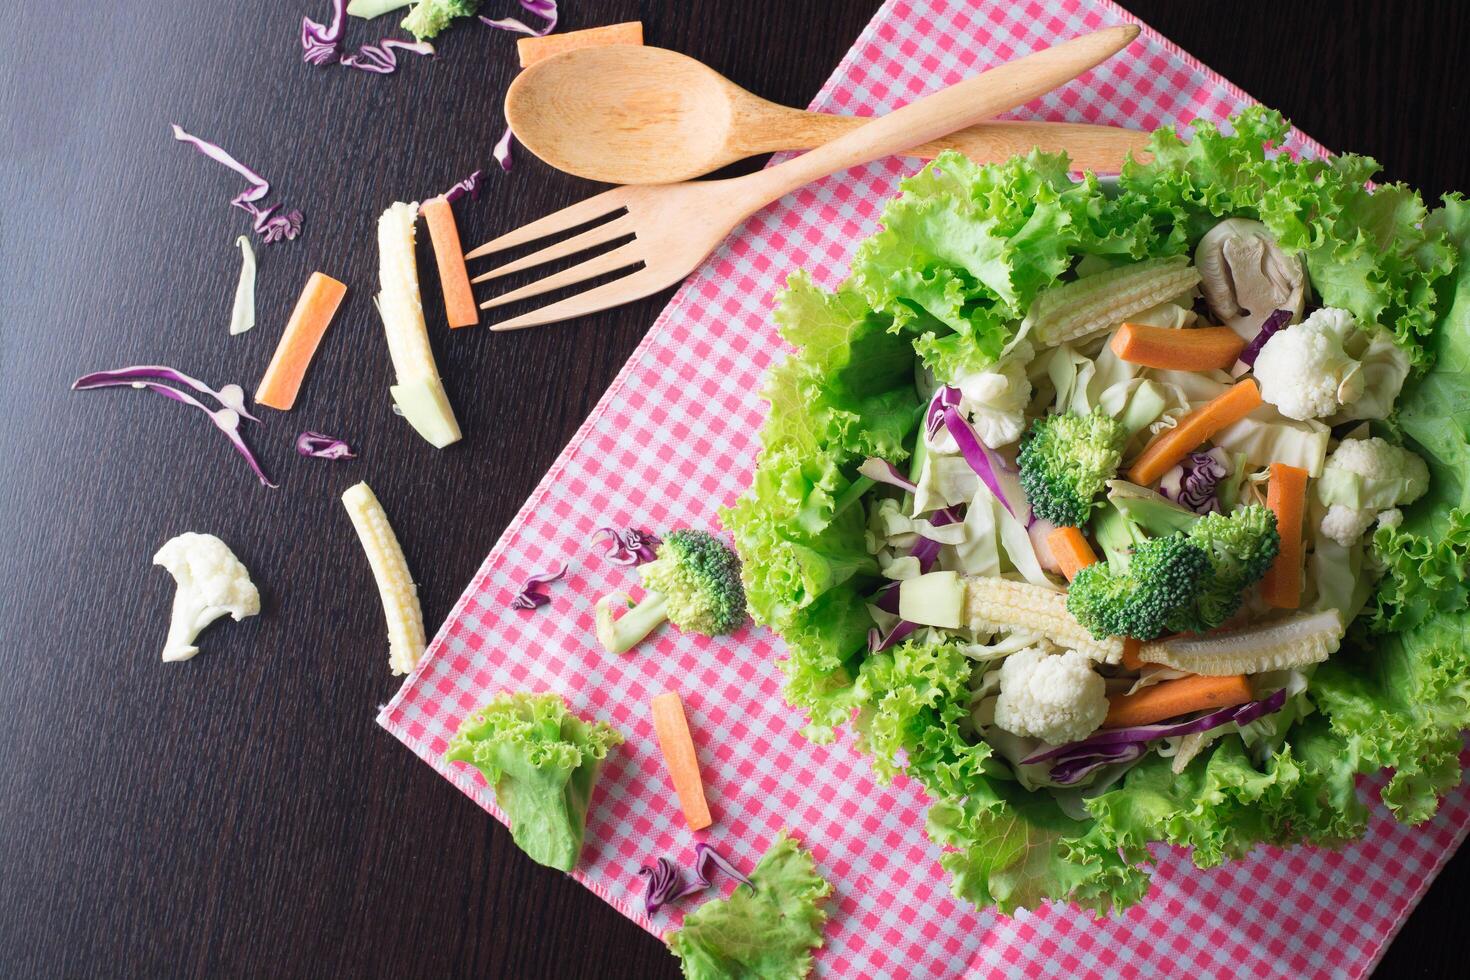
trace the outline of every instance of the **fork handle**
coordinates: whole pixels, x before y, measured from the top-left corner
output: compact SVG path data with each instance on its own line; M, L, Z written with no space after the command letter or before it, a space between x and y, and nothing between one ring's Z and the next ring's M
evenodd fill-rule
M1135 25L1122 25L1099 30L994 68L904 106L785 163L732 180L732 184L740 183L751 212L816 179L927 143L1024 104L1075 78L1125 48L1140 32Z

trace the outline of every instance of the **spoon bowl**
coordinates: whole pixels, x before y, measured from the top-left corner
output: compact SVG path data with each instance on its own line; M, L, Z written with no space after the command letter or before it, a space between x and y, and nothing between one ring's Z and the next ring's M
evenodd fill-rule
M568 51L535 64L515 77L506 96L506 116L515 135L526 148L554 168L592 180L618 184L657 184L688 180L753 155L787 149L812 149L871 121L866 118L808 112L775 104L752 94L695 59L666 49L636 45L616 45ZM1077 168L1116 173L1129 153L1143 160L1147 135L1115 127L1057 123L986 122L905 151L905 155L929 159L945 149L956 149L981 162L996 161L1037 148L1052 152L1067 150Z

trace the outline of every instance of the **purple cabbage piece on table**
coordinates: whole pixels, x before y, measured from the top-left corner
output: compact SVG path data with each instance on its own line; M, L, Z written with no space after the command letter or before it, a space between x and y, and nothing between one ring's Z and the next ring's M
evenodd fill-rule
M656 550L661 542L657 536L637 528L630 527L619 529L608 525L597 529L593 535L594 539L605 535L610 537L609 545L603 556L613 563L620 565L639 565L655 560Z
M509 604L511 608L522 610L534 610L551 603L550 596L543 591L543 587L562 578L568 569L567 563L563 562L553 571L535 574L527 577L520 589L512 598Z
M556 0L519 0L520 6L525 10L544 20L545 24L538 30L515 18L492 19L480 14L479 21L493 28L536 37L544 36L552 32L557 26L559 15Z
M296 441L296 451L303 456L327 459L342 459L355 458L355 455L346 441L321 433L312 431L302 431Z
M246 211L253 219L252 227L267 245L285 239L293 239L299 234L303 216L298 209L279 215L275 213L282 205L276 204L263 208L256 203L269 194L271 185L256 172L242 164L218 145L190 134L174 123L171 130L176 140L190 144L207 157L227 167L246 179L250 186L230 201L231 205Z

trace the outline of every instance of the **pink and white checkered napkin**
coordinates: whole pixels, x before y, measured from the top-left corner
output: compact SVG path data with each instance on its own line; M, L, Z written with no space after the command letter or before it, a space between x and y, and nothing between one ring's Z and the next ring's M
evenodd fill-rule
M606 562L591 535L601 525L714 526L716 510L746 486L765 407L758 397L763 372L783 350L769 317L774 294L792 271L804 267L829 286L844 277L854 245L874 230L880 208L912 163L890 159L813 184L753 217L681 289L486 560L413 674L378 721L490 813L504 819L478 773L440 760L457 722L500 689L558 691L580 712L613 722L629 739L609 760L590 819L579 880L643 928L659 935L678 922L678 913L643 914L638 867L663 854L688 864L695 838L685 827L651 732L649 698L668 689L684 693L716 822L706 836L748 868L784 826L808 844L837 893L818 970L832 977L1002 975L1010 977L1211 976L1358 976L1367 972L1470 825L1470 790L1457 789L1429 825L1405 830L1379 812L1365 840L1341 851L1263 849L1248 860L1201 873L1180 852L1161 847L1150 898L1114 920L1101 922L1061 905L1006 918L956 902L923 827L927 801L915 783L880 786L849 738L818 747L799 736L803 720L781 701L780 642L761 628L716 641L664 629L650 645L622 658L603 653L590 633L595 598L637 584L632 570ZM1069 36L1133 18L1105 0L888 0L811 105L814 109L872 115ZM1251 100L1238 89L1147 29L1128 51L1015 115L1019 118L1101 122L1146 129L1199 117L1219 121ZM566 559L568 578L550 587L553 605L530 613L506 605L520 579ZM1294 148L1321 153L1319 145L1296 133Z

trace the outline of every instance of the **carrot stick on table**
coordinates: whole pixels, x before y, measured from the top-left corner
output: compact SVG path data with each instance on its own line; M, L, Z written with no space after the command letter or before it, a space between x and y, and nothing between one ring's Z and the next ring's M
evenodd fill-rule
M1261 404L1259 389L1253 379L1247 379L1237 383L1209 402L1182 418L1175 427L1164 431L1147 446L1128 469L1128 480L1143 486L1150 486L1192 451L1221 430L1242 419Z
M255 400L258 404L284 411L293 407L308 367L346 292L346 285L320 272L314 272L309 279L294 309L255 394Z
M680 696L676 691L670 691L653 698L651 703L654 727L660 747L687 822L692 831L710 827L712 820L704 793L695 750Z
M1281 463L1272 463L1269 469L1267 505L1276 516L1280 543L1279 554L1261 581L1261 595L1268 605L1278 608L1293 609L1300 605L1302 582L1303 551L1302 528L1308 478L1308 470Z
M427 224L436 260L449 326L455 328L478 324L478 309L475 303L459 234L451 205L445 197L440 196L423 203L419 209Z
M1201 371L1231 368L1245 347L1245 340L1229 327L1171 328L1125 323L1114 335L1110 343L1111 350L1123 361L1153 368L1188 371Z
M1058 527L1047 534L1046 543L1069 583L1081 569L1095 563L1098 559L1081 530L1075 527Z
M1131 694L1116 695L1109 698L1110 706L1102 728L1120 728L1152 724L1198 711L1244 704L1252 699L1252 692L1246 676L1242 674L1218 677L1195 675L1170 681L1164 681Z
M643 33L641 21L633 21L565 33L518 39L517 45L521 68L526 68L538 62L567 51L596 46L622 44L643 45Z

